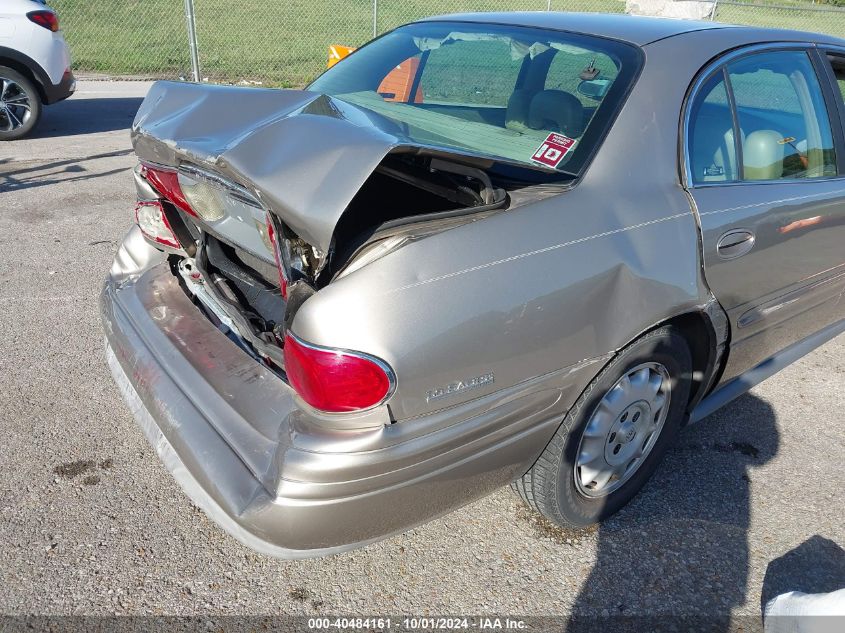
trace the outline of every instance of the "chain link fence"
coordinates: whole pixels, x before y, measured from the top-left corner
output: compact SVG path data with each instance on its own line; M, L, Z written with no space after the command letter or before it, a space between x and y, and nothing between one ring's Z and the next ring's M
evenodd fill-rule
M738 2L734 0L717 0L715 11L715 19L720 22L825 33L845 38L845 9L826 5L805 3L787 4L763 4Z
M74 70L79 74L91 73L132 77L176 78L183 75L188 76L191 68L183 0L52 0L48 3L58 12L61 27L72 51Z
M73 53L75 70L79 75L98 74L136 78L192 78L192 60L187 9L193 8L197 47L196 55L202 80L288 87L301 87L325 68L330 44L356 46L391 28L428 15L470 11L577 11L625 13L625 0L293 0L272 3L254 0L54 0L50 3L59 13L62 27ZM718 21L823 32L845 37L845 9L788 0L779 0L785 4L751 4L728 0L717 0L706 14Z

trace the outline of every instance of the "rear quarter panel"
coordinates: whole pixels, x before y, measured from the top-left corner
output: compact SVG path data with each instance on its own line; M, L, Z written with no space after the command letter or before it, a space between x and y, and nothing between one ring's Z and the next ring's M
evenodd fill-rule
M645 223L621 200L597 205L586 187L546 201L520 208L419 241L329 286L302 307L292 328L305 339L327 345L362 350L380 356L395 369L398 385L390 406L397 419L411 417L471 399L611 352L666 315L700 303L695 222L682 196L668 214ZM493 373L493 384L427 402L428 391ZM684 251L670 266L665 265L667 253Z

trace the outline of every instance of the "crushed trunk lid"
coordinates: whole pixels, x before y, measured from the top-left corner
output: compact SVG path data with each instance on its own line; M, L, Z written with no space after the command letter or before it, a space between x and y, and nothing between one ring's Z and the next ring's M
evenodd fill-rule
M354 108L344 107L346 114L327 96L300 90L283 90L201 85L175 82L157 82L152 87L137 114L132 127L132 143L140 160L176 167L183 162L199 164L250 188L263 204L274 211L303 239L325 253L329 249L336 224L362 184L390 151L401 144L398 138L385 133L372 125L357 124L346 115L360 116L365 124L368 115Z

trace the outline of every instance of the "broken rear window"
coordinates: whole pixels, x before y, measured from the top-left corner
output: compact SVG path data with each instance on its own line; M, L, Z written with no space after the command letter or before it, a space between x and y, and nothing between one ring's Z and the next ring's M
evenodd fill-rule
M378 38L323 74L309 88L375 113L385 129L416 144L451 149L526 166L578 175L587 159L605 133L640 68L641 54L635 47L612 40L578 34L525 27L457 22L429 22L407 25Z

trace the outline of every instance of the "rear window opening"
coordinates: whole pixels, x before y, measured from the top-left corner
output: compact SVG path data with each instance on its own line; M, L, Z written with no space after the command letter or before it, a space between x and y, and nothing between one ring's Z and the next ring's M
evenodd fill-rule
M622 104L642 65L643 53L635 47L609 39L561 31L502 24L436 21L407 24L374 40L329 69L307 88L370 113L373 121L384 130L421 146L447 148L532 169L543 168L548 183L563 173L579 177ZM547 154L543 147L553 137L562 141Z

